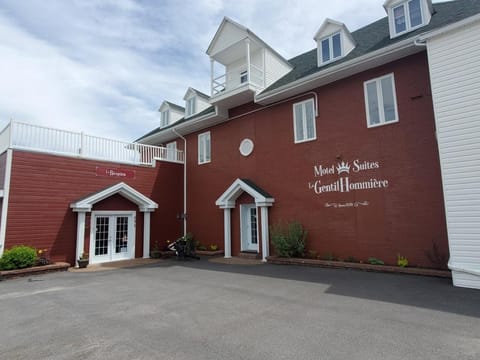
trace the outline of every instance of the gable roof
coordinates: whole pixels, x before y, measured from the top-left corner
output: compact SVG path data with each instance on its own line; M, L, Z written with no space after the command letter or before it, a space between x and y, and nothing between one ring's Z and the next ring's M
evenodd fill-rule
M183 98L183 100L186 100L188 95L192 93L196 94L199 97L203 98L208 101L210 98L209 96L202 92L191 87L189 87L186 92Z
M94 204L112 196L112 195L119 194L139 206L139 210L143 212L150 212L158 208L158 204L153 201L130 186L123 182L121 182L103 189L80 199L70 204L70 206L74 212L87 212L91 211Z
M237 178L228 188L216 201L216 205L222 208L231 208L235 207L235 203L237 198L244 192L248 193L249 195L253 197L257 206L272 206L275 201L273 197L257 185L252 181L248 179L241 179Z
M351 60L410 38L413 38L421 34L453 23L474 15L480 13L480 1L476 0L458 0L454 1L433 4L434 13L429 24L416 30L412 31L400 36L390 39L388 17L383 18L357 30L351 33L351 35L357 45L348 55L334 62L321 67L317 67L317 48L288 60L293 66L293 70L263 91L262 95L279 88L316 73L320 73L326 69L337 66Z
M161 108L165 105L169 107L170 109L183 113L185 112L185 108L171 102L167 101L163 101L161 105L158 110L159 111L161 111Z

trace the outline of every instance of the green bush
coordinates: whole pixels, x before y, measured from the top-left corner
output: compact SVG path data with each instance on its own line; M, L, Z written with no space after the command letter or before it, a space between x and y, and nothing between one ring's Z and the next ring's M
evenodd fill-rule
M277 255L281 257L303 257L305 252L305 248L307 233L301 224L295 221L294 221L286 225L280 223L271 227L270 232L271 241Z
M36 249L28 246L17 246L5 251L3 255L0 259L0 270L9 270L25 268L35 265L37 258L37 254Z

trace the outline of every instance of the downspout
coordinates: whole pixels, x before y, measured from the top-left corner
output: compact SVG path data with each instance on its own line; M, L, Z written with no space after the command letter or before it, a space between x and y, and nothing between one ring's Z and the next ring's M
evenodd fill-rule
M183 222L183 236L185 236L187 232L187 163L186 165L187 157L187 143L186 138L181 135L177 132L175 128L172 128L172 132L182 139L183 139L184 143L184 180L183 178L184 183L184 187L183 191L184 195L183 202L183 212L182 216Z

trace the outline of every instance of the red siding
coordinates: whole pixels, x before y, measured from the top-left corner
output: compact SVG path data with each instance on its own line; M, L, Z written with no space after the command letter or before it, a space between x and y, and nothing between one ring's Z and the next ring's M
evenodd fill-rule
M238 178L249 178L273 196L276 200L269 212L271 224L281 221L299 220L308 231L308 248L323 254L332 253L343 258L350 256L362 259L376 257L395 264L397 254L405 255L415 265L432 266L425 253L432 250L432 241L436 242L443 254L448 252L440 172L426 54L421 53L315 90L318 95L319 113L316 123L317 140L294 145L292 104L302 100L301 98L259 111L211 128L212 162L204 165L197 165L197 133L188 136L188 228L201 243L217 242L223 249L223 211L215 205L215 200ZM350 163L356 159L379 162L380 168L361 175L363 181L372 178L389 180L387 189L361 190L346 193L327 193L316 195L307 185L311 181L328 179L314 176L313 165L337 164L337 156ZM366 123L363 82L394 72L400 122L368 129ZM239 251L238 203L232 214L232 250L234 254ZM255 146L254 152L248 157L241 156L237 148L243 138L253 139ZM326 203L347 203L357 201L369 201L369 206L345 208L324 207ZM251 104L230 111L232 116L244 113L254 108Z
M151 215L151 245L156 240L163 241L181 236L181 224L176 218L176 214L182 211L183 203L183 165L158 161L155 168L150 167L132 166L20 151L14 151L13 156L10 195L7 224L6 247L22 244L48 249L53 260L74 263L75 257L77 214L70 209L70 203L121 181L122 179L96 176L95 167L112 167L135 171L136 175L134 179L123 179L123 181L159 204L159 208ZM96 204L95 209L107 209L122 206L122 210L139 208L117 195ZM143 239L143 215L137 216L136 235L137 239L136 256L141 256Z

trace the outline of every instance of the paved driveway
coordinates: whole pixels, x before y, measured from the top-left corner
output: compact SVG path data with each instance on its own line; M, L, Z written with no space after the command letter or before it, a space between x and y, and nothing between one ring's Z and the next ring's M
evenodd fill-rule
M229 265L202 261L180 262L173 260L141 267L94 273L58 273L0 282L0 359L7 359L312 359L476 359L480 359L480 291L452 287L449 280L426 277L275 265Z

